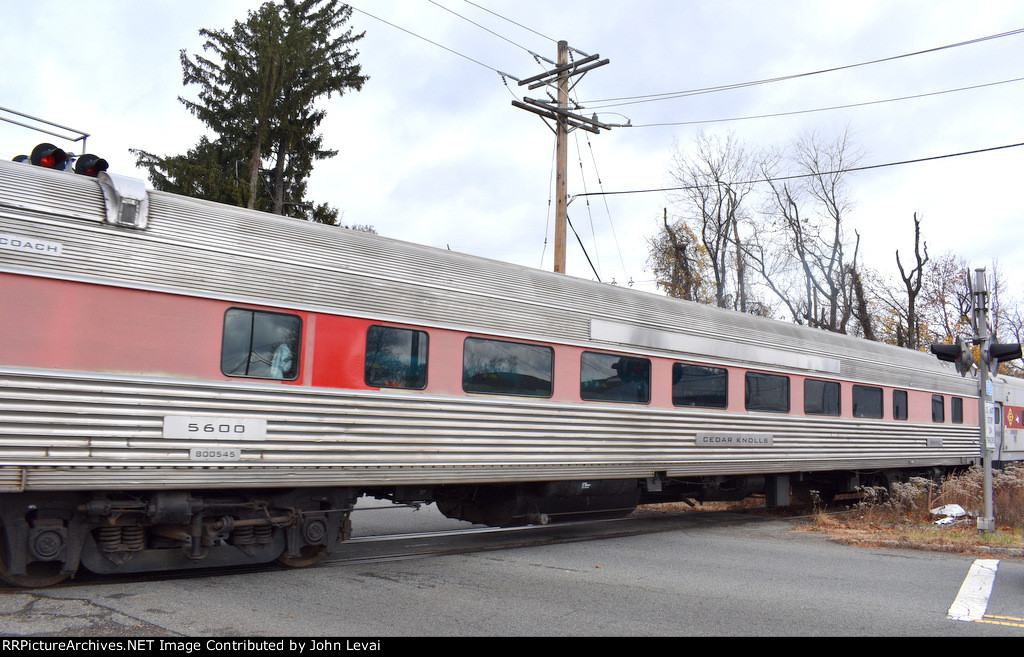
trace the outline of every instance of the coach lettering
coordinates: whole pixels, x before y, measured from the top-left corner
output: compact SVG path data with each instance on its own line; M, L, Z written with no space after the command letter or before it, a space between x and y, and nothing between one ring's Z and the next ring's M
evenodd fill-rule
M62 246L60 243L41 240L23 236L0 233L0 248L20 252L58 256L62 255Z

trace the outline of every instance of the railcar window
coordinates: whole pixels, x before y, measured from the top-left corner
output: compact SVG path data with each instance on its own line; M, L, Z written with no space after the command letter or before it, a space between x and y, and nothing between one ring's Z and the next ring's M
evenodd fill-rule
M901 390L893 390L893 418L896 420L904 420L908 419L908 395L907 391Z
M745 406L748 411L790 412L790 380L787 376L748 372L745 376Z
M545 397L550 397L552 393L553 367L553 351L550 347L479 338L467 338L464 343L463 389L468 392Z
M961 398L955 397L951 399L952 415L952 423L957 424L963 424L963 399Z
M592 352L584 352L581 356L581 378L580 395L583 400L641 403L648 403L650 399L651 364L648 359L639 358Z
M812 379L805 379L804 386L804 410L806 414L817 415L839 416L841 412L840 401L840 384L836 382L824 381Z
M380 326L372 326L367 330L365 372L365 381L367 385L375 387L422 389L426 388L427 357L428 353L428 337L426 332L422 331Z
M940 423L945 422L945 410L944 397L941 395L932 395L932 416L933 422Z
M270 379L293 380L298 376L300 351L301 319L294 315L236 308L232 308L225 313L222 352L221 371L226 375Z
M674 363L672 373L672 399L675 406L715 408L723 409L727 407L727 395L728 373L726 369L685 364L681 363Z
M852 389L853 413L854 417L863 418L883 418L883 392L881 388L875 387L854 385Z

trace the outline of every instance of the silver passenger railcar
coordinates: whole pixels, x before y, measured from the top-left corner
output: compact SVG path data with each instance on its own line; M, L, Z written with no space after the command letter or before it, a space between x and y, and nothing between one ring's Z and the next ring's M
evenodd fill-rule
M734 499L761 492L777 505L812 487L827 494L912 473L937 473L972 463L979 457L977 384L925 354L613 286L361 233L152 191L136 180L103 174L95 178L0 161L0 579L34 587L58 582L82 567L109 573L280 561L301 567L341 547L355 499L367 494L399 502L435 502L450 517L497 525L627 511L649 501ZM1013 382L1001 382L1007 407L1021 394Z

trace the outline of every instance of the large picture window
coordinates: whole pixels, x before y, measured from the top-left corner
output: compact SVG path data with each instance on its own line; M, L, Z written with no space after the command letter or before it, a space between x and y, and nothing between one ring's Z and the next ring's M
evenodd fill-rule
M804 408L805 414L816 415L839 416L841 412L840 397L840 386L839 382L811 379L804 379Z
M605 401L635 403L648 403L650 398L651 364L648 359L593 352L584 352L581 356L581 381L580 394L582 399L592 401Z
M550 347L481 338L467 338L464 344L463 389L467 392L545 397L550 397L552 393L553 367L553 351Z
M672 373L672 401L675 406L712 408L725 409L727 405L728 370L721 368L700 366L681 363L674 363Z
M852 389L853 407L853 416L859 418L873 418L877 419L883 417L883 392L882 388L868 386L854 385Z
M371 326L367 331L365 362L365 383L373 387L424 389L426 385L428 346L427 332L383 326Z
M787 376L751 372L747 372L745 376L745 408L750 411L789 412L790 408L790 380Z
M287 314L236 308L232 308L225 313L221 368L224 375L268 379L293 380L297 377L299 369L301 320L298 316Z

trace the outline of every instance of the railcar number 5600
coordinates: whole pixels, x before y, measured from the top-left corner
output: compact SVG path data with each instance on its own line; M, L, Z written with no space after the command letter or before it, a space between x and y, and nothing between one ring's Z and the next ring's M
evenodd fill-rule
M237 418L194 416L164 416L162 437L170 439L201 439L208 440L212 439L235 440L266 440L266 420L249 418Z

